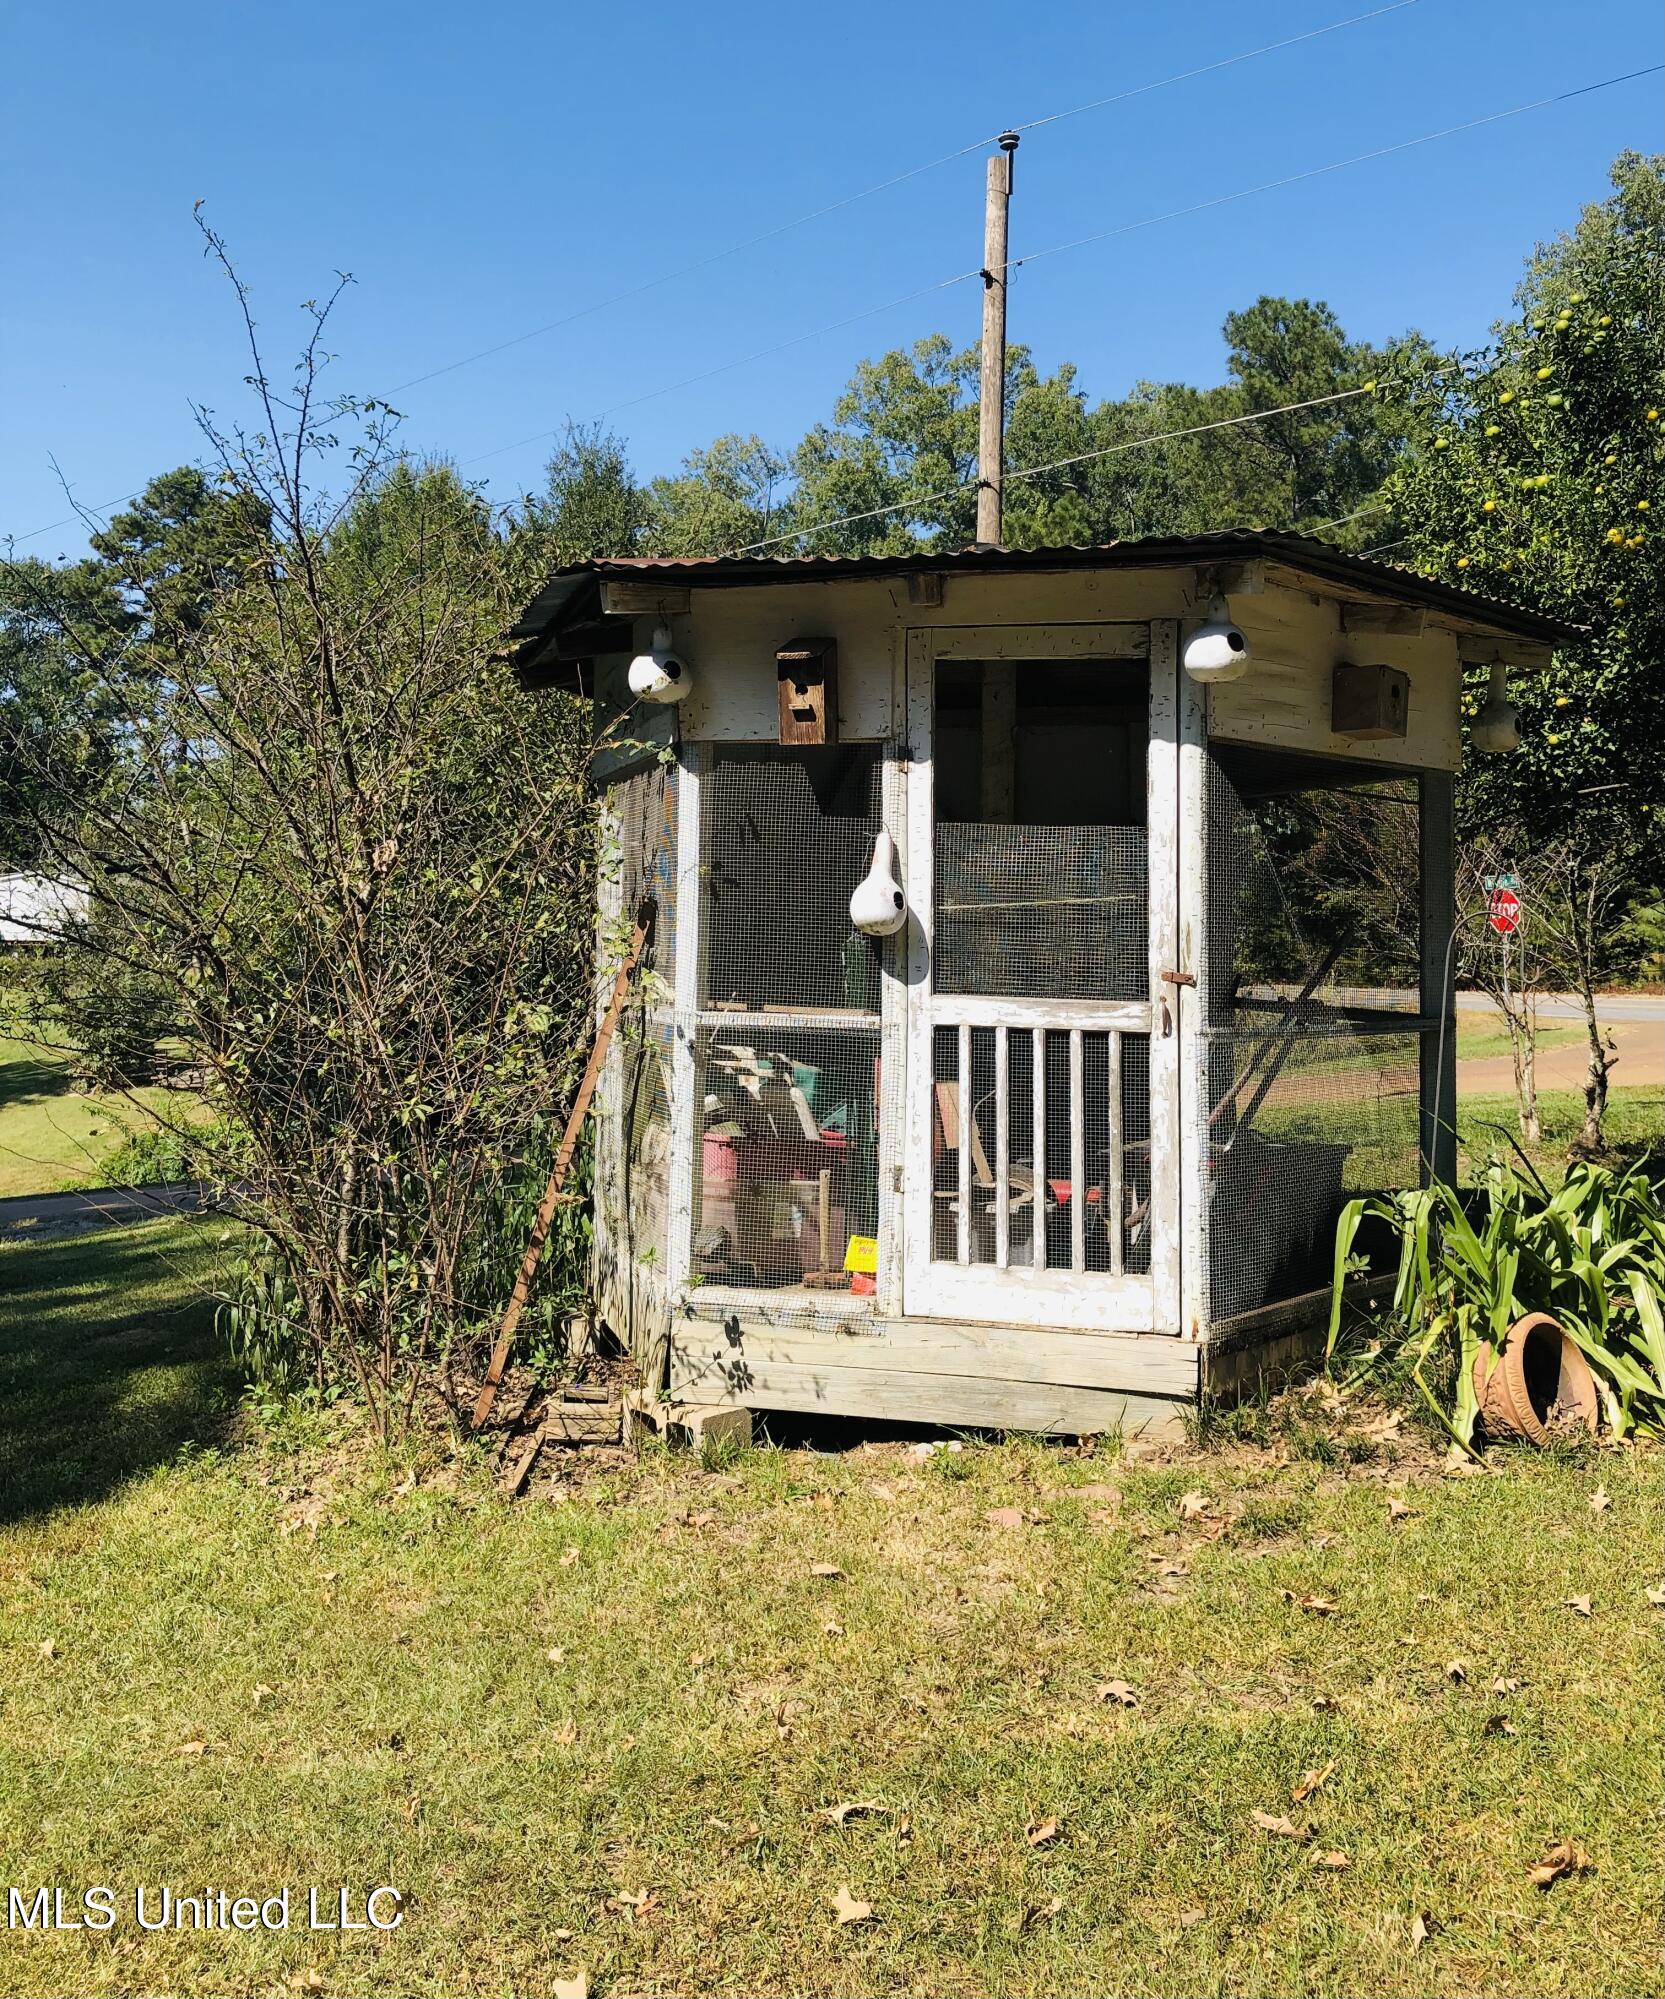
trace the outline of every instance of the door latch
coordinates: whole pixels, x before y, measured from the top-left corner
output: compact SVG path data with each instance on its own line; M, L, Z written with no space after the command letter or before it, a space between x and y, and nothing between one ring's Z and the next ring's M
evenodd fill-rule
M1177 988L1183 986L1195 988L1197 982L1194 974L1186 971L1164 970L1160 975L1162 981ZM1163 994L1159 1000L1163 1039L1171 1038L1173 1030L1173 1021L1167 995Z

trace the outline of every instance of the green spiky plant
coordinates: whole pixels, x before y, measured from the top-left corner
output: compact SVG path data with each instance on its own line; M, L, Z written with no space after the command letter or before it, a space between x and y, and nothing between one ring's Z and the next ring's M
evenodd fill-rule
M1471 1451L1478 1410L1473 1383L1474 1362L1484 1344L1495 1358L1512 1324L1531 1311L1547 1312L1565 1328L1591 1365L1605 1422L1616 1437L1665 1435L1665 1211L1659 1191L1640 1162L1623 1171L1577 1162L1554 1192L1534 1172L1523 1178L1495 1156L1475 1188L1461 1192L1445 1184L1347 1203L1338 1223L1327 1357L1334 1358L1342 1322L1344 1283L1357 1267L1352 1248L1366 1216L1383 1221L1396 1232L1401 1247L1392 1310L1406 1330L1402 1351L1420 1393L1458 1443ZM1455 1362L1455 1386L1443 1395L1429 1377L1442 1362ZM1378 1347L1365 1364L1379 1363L1387 1349Z

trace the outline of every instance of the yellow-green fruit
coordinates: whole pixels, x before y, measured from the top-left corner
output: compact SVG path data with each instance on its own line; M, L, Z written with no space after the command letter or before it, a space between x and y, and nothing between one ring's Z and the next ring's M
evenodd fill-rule
M1552 378L1553 368L1547 365L1539 368L1536 372L1536 379L1543 382Z
M1495 499L1488 498L1482 504L1481 512L1490 514L1495 512L1497 504Z
M1552 745L1556 745L1560 743L1562 739L1561 735L1553 732L1546 732L1545 738L1546 742Z
M1500 405L1507 405L1515 400L1515 392L1512 390L1506 390L1500 393L1499 400Z
M1618 545L1624 543L1625 537L1621 529L1614 527L1606 531L1606 540L1611 544Z
M1612 607L1616 609L1620 609L1624 608L1626 600L1622 595L1617 595L1611 601Z
M1571 705L1571 697L1565 696L1561 696L1556 699L1555 706L1558 708L1565 708Z
M1650 407L1645 414L1645 420L1651 423L1658 421L1659 415L1658 409Z
M1570 304L1577 305L1585 302L1585 295L1581 292L1570 294Z
M1469 565L1469 558L1465 556L1457 558L1456 567L1459 569L1466 569Z
M1501 434L1501 426L1495 424L1485 425L1483 435L1489 438Z
M1596 495L1601 495L1605 493L1605 485L1597 484L1593 490Z
M1598 318L1597 324L1599 328L1609 328L1612 322L1611 315L1603 315Z
M1604 458L1603 463L1607 466L1614 466L1618 461L1617 454L1607 454Z
M1548 406L1558 408L1564 405L1564 397L1561 392L1551 392L1546 399Z
M1434 448L1437 450L1444 450L1449 448L1449 440L1442 437L1434 440Z
M1648 511L1650 503L1646 498L1638 500L1636 504L1637 510L1642 511Z

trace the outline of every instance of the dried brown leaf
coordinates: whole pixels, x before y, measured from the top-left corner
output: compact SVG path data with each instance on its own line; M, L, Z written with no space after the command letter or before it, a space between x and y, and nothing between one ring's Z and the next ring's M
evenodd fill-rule
M44 1660L51 1661L57 1657L57 1647L54 1639L48 1638L40 1643L38 1647L39 1656Z
M1043 1819L1030 1821L1026 1827L1025 1836L1027 1844L1033 1848L1047 1844L1059 1837L1061 1830L1060 1821L1054 1816L1049 1816Z
M1457 1683L1465 1683L1468 1678L1468 1670L1466 1662L1458 1657L1447 1662L1443 1672L1447 1679Z
M566 1747L573 1746L578 1739L579 1732L575 1722L569 1720L553 1731L553 1740L559 1746Z
M1592 1615L1592 1598L1588 1595L1575 1595L1564 1600L1564 1606L1572 1610L1581 1617L1588 1618Z
M575 1546L568 1546L558 1559L558 1565L566 1569L576 1565L580 1559L580 1550Z
M1519 1729L1502 1713L1494 1713L1488 1717L1484 1726L1486 1733L1499 1734L1509 1737L1518 1737Z
M1591 1496L1589 1501L1590 1511L1599 1514L1611 1509L1613 1502L1603 1486L1598 1485L1597 1489Z
M200 1739L186 1742L177 1746L173 1752L177 1756L188 1758L200 1758L206 1753L207 1743Z
M1340 1607L1335 1601L1310 1593L1298 1595L1292 1591L1286 1589L1280 1592L1283 1601L1294 1605L1303 1612L1316 1615L1328 1615L1336 1613Z
M988 1510L985 1514L985 1520L992 1526L1003 1528L1014 1528L1024 1525L1026 1516L1021 1508L1008 1506Z
M1518 1677L1497 1676L1492 1683L1491 1692L1501 1696L1507 1696L1518 1692L1522 1684Z
M568 1978L555 1977L552 1981L551 1990L554 1999L589 1999L589 1988L586 1968L580 1967Z
M1648 1603L1655 1608L1665 1608L1665 1585L1647 1587L1645 1593Z
M1251 1821L1257 1828L1271 1835L1303 1841L1310 1837L1310 1831L1297 1827L1287 1816L1270 1814L1257 1809L1250 1813Z
M1095 1697L1102 1702L1113 1702L1127 1708L1137 1707L1140 1703L1140 1696L1129 1683L1119 1680L1112 1680L1095 1686Z
M1588 1854L1578 1841L1566 1838L1558 1838L1548 1844L1541 1858L1527 1867L1528 1881L1541 1890L1547 1890L1558 1878L1587 1870L1591 1864Z
M1390 1522L1406 1519L1413 1516L1413 1509L1405 1501L1390 1495L1387 1500L1387 1515Z
M829 1580L843 1580L845 1572L835 1564L824 1562L817 1562L810 1565L809 1573L812 1577Z
M1308 1769L1296 1785L1292 1787L1291 1798L1293 1803L1303 1803L1325 1785L1338 1767L1336 1759L1332 1758L1321 1768Z
M861 1923L871 1920L873 1915L872 1904L853 1897L848 1884L841 1884L834 1895L832 1903L837 1923L841 1926Z
M1211 1503L1207 1495L1198 1490L1192 1489L1182 1494L1176 1504L1180 1517L1185 1520L1201 1518L1209 1512Z
M1308 1854L1308 1863L1323 1870L1339 1872L1347 1870L1351 1864L1349 1856L1341 1849L1315 1849Z
M1413 1950L1419 1950L1432 1933L1433 1926L1431 1915L1427 1912L1419 1912L1413 1918L1410 1927L1410 1937Z
M816 1816L835 1826L842 1827L849 1818L860 1816L890 1815L892 1809L880 1801L871 1798L842 1802L831 1807L817 1809Z

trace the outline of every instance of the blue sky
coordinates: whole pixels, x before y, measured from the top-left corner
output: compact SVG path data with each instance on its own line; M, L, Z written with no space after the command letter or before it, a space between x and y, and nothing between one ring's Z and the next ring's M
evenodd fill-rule
M198 197L238 257L273 364L287 362L304 328L298 306L344 268L355 276L334 329L335 385L377 395L1000 130L1365 12L1373 0L1157 4L764 5L438 6L431 0L129 7L62 3L10 10L0 55L6 293L0 304L0 529L43 556L83 544L66 508L52 459L83 503L104 504L199 451L191 400L241 416L246 366L231 294L203 257L190 212ZM1013 277L1010 328L1046 369L1070 358L1095 400L1146 378L1219 380L1223 314L1267 291L1327 299L1353 335L1381 338L1415 324L1438 342L1473 342L1505 307L1525 253L1602 195L1617 150L1661 146L1661 78L1655 76L1036 262ZM983 169L978 151L605 310L395 394L412 448L449 453L504 500L540 482L550 432L608 410L645 475L729 430L788 446L830 406L858 360L931 331L975 339L979 288L962 283L752 361L759 351L979 263ZM1031 132L1017 157L1011 248L1018 255L1369 151L1661 60L1658 0L1415 0L1357 25Z

